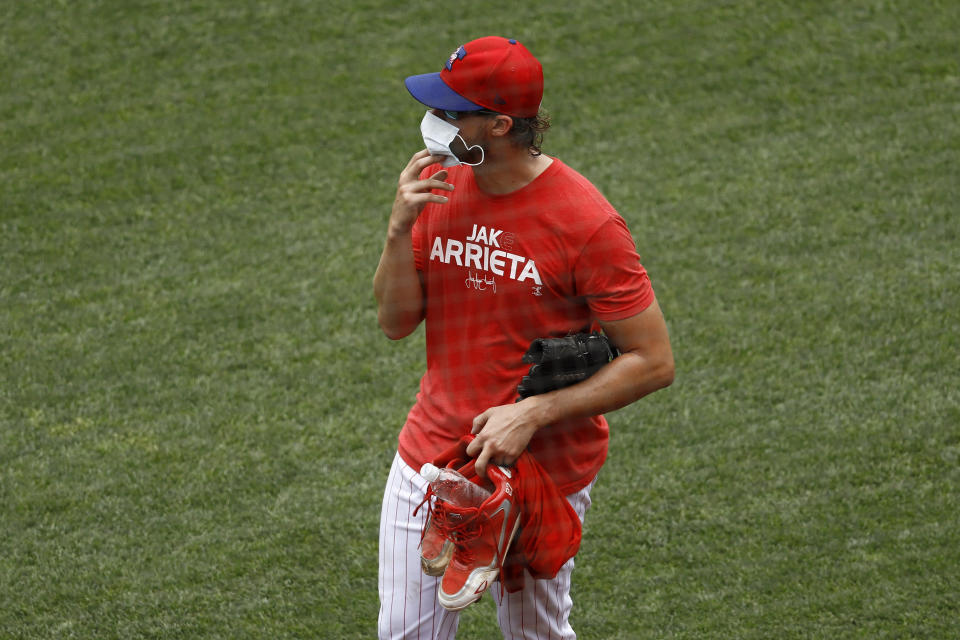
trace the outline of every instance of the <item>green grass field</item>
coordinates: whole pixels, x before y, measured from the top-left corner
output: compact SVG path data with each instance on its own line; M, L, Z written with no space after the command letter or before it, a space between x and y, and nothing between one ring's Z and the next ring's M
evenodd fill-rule
M612 452L595 490L575 575L573 624L582 638L952 638L960 618L960 98L960 4L945 0L591 2L426 4L383 1L41 0L0 5L0 638L367 638L375 636L378 504L398 433L424 365L422 330L395 344L378 332L371 285L399 172L419 142L420 107L403 90L403 76L438 69L454 47L481 34L518 37L542 60L546 72L545 106L555 121L544 148L591 178L628 221L668 319L678 368L675 385L611 416ZM490 599L464 613L460 638L498 638Z

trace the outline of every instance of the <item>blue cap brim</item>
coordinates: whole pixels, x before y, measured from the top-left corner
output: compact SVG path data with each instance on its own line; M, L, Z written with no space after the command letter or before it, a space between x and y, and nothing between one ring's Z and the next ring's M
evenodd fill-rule
M440 77L440 72L417 75L408 77L405 81L406 88L414 98L428 107L445 110L456 111L476 111L484 108L464 98L452 90Z

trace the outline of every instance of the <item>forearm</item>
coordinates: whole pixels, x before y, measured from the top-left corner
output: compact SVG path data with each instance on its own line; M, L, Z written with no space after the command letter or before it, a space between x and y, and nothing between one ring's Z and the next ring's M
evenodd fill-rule
M505 465L515 461L537 431L564 420L600 415L621 408L673 382L674 363L666 326L658 304L655 299L647 309L631 317L616 321L600 322L602 330L622 354L589 378L575 385L540 395L534 395L514 404L492 407L474 418L472 432L478 435L468 447L467 454L477 457L477 473L483 473L489 460Z
M388 232L386 242L374 278L374 293L378 307L378 323L386 335L392 339L400 339L411 333L419 324L423 317L423 309L424 297L420 277L415 266L410 231L398 231L391 228Z
M541 395L529 397L521 402L530 402L539 428L564 420L581 418L605 414L626 406L655 391L671 384L673 379L673 364L672 357L627 352L615 359L591 377L575 385Z
M446 170L438 171L428 178L422 180L417 177L430 165L440 161L443 157L430 155L425 149L414 154L401 174L388 225L387 238L374 278L373 286L378 308L378 322L386 335L392 339L399 339L408 335L417 327L424 317L424 293L420 275L416 269L412 245L412 230L420 214L428 203L445 204L449 199L432 191L452 191L454 186L443 181L447 176Z
M536 432L560 421L598 415L619 409L654 391L670 384L673 379L673 360L668 347L647 355L642 351L629 351L618 357L591 377L575 385L540 395L531 396L517 403L491 408L474 418L472 432L478 436L468 447L467 454L477 457L477 473L485 473L487 463L509 464L517 458Z
M646 310L636 315L622 320L601 322L602 330L622 354L589 378L578 384L540 396L542 404L539 425L551 424L561 420L599 415L619 409L653 392L670 385L674 377L674 361L667 328L659 305L655 299Z

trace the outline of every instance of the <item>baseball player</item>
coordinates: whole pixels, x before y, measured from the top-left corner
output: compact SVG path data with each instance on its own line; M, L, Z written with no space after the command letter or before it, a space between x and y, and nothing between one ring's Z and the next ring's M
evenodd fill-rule
M542 137L550 123L540 111L544 81L540 62L516 39L483 37L458 47L436 72L406 78L406 88L427 109L420 127L427 148L414 154L402 172L387 227L386 242L373 280L380 327L390 339L401 339L425 322L427 364L415 402L401 430L398 449L386 485L381 515L379 565L379 638L455 638L459 615L437 604L438 578L423 574L418 551L426 513L412 515L425 496L426 483L417 470L467 433L477 434L468 450L481 477L489 464L509 466L526 450L536 458L582 520L590 504L590 490L608 452L608 425L603 416L673 382L674 363L665 322L625 221L587 179L558 159L541 153ZM516 401L518 384L529 366L520 359L535 339L602 330L621 355L583 382ZM504 638L575 638L569 622L572 558L552 580L527 579L522 590L510 594L496 586L491 588Z

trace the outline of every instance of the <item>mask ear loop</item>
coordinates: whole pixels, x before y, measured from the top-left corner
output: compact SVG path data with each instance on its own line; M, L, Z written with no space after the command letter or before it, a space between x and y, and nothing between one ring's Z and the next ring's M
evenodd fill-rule
M461 164L464 164L470 166L477 166L483 163L485 156L485 152L482 146L478 145L468 146L462 136L458 135L456 137L460 139L467 151L470 151L474 148L479 148L481 151L481 159L476 163L471 163L460 160Z

